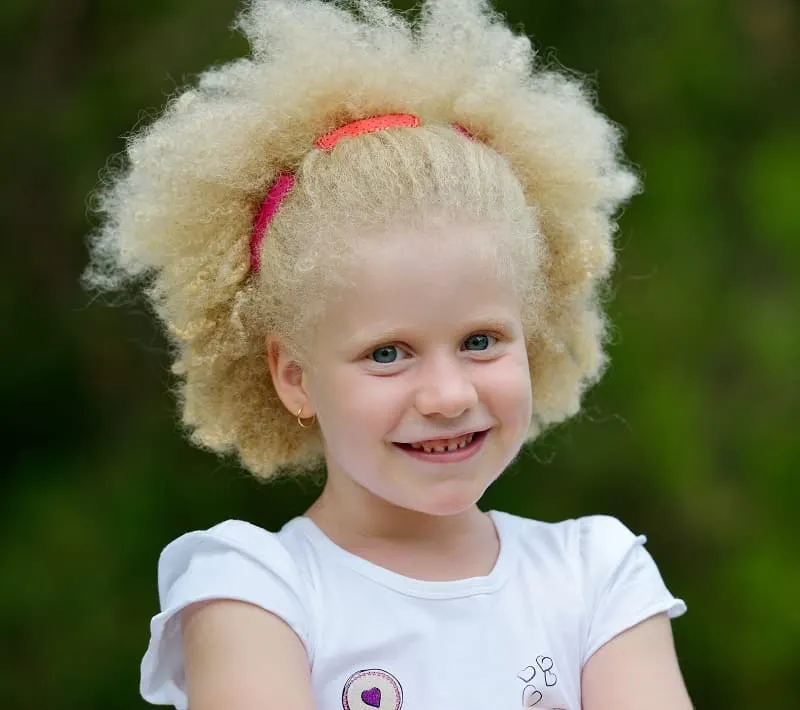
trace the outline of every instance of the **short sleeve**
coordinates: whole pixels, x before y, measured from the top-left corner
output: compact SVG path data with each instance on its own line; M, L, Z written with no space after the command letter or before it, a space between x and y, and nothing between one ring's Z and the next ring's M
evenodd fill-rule
M296 565L276 535L244 522L231 520L204 531L190 532L176 539L163 549L158 564L158 586L161 612L152 618L150 625L150 642L142 662L140 691L143 698L152 704L173 706L179 710L187 709L184 669L184 656L179 612L192 603L214 599L232 599L254 604L282 618L297 634L311 654L305 589Z
M615 518L604 516L594 516L581 519L581 559L583 574L583 590L587 603L588 623L582 660L583 664L603 645L619 634L654 615L667 613L671 619L681 615L687 610L683 600L674 597L667 588L653 559L644 546L646 539L643 535L637 536Z

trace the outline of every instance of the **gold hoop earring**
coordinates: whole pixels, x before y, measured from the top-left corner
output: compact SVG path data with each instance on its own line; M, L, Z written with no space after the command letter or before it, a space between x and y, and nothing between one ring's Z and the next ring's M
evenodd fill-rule
M316 420L316 416L314 415L306 420L307 423L304 423L304 421L301 417L302 412L304 407L302 405L298 410L296 414L296 418L298 425L302 428L311 428L315 424Z

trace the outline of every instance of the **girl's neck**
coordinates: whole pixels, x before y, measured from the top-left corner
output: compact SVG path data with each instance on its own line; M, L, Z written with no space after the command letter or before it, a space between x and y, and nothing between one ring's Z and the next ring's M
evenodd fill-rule
M360 546L366 543L393 545L415 545L429 547L446 547L470 537L483 535L488 532L493 535L494 526L490 519L475 505L463 512L452 515L431 515L397 506L376 496L352 482L339 487L328 480L320 496L305 514L332 539L343 547Z
M350 496L340 499L335 488L327 487L306 514L338 547L376 565L413 579L431 581L447 581L486 576L492 571L498 559L500 543L493 521L475 506L457 515L433 516L397 507L374 497L369 503Z

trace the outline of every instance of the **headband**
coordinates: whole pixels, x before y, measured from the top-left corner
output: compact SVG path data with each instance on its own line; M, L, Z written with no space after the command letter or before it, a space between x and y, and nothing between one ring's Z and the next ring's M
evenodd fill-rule
M268 191L254 222L250 240L250 270L254 273L259 272L261 264L260 251L265 233L283 201L293 188L296 180L293 172L283 172L278 175ZM411 128L421 126L419 117L409 114L384 114L350 122L316 139L314 143L315 147L325 152L331 152L343 138L352 138L367 134L394 128ZM469 138L474 138L461 124L451 124L454 129Z

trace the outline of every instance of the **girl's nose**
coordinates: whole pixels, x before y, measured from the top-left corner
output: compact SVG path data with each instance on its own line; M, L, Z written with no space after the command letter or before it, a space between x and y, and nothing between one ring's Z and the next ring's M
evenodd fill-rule
M416 409L424 416L440 416L448 418L456 418L475 406L478 401L477 390L465 370L465 365L456 361L442 358L422 373L416 395Z

